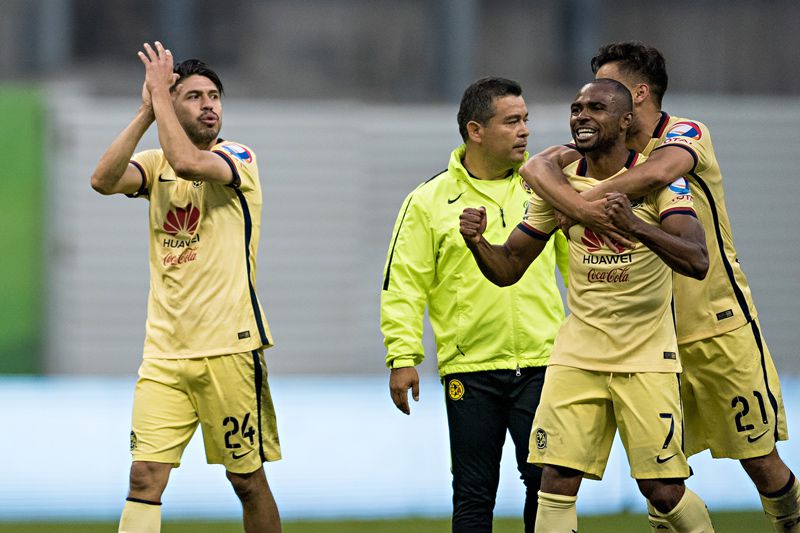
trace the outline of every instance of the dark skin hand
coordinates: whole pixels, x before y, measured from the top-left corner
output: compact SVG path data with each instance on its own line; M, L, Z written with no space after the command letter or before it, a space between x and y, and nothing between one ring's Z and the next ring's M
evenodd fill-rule
M627 196L617 192L613 193L606 193L604 210L609 220L614 226L629 235L634 232L638 224L642 223L641 219L635 216L632 209L630 201Z

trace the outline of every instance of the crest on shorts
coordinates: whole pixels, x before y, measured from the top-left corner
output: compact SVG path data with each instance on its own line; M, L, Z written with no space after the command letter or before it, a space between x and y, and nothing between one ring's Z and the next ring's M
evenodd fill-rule
M463 384L457 379L451 379L448 384L448 395L451 400L458 400L462 398L464 394L465 390Z
M130 431L130 450L133 451L137 446L137 437L134 431Z
M541 428L537 428L535 434L535 441L537 449L545 449L547 446L547 435L545 431Z

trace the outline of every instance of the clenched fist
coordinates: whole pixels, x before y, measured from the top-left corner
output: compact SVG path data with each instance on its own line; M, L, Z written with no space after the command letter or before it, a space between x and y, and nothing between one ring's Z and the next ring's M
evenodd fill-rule
M460 231L464 239L468 246L473 246L479 243L486 228L487 221L486 210L484 206L479 208L465 208L460 217Z

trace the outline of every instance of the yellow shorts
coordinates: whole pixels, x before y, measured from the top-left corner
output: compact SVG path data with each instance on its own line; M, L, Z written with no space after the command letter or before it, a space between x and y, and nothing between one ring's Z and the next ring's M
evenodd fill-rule
M213 357L185 359L144 359L140 367L134 395L131 438L131 452L134 461L147 461L172 464L178 468L184 449L200 423L202 430L208 464L223 464L228 471L236 473L248 473L257 470L264 461L278 460L281 456L275 415L267 380L267 372L262 350L257 351Z
M617 427L627 454L632 478L641 479L687 478L691 474L682 449L683 428L678 375L669 373L635 373L623 374L591 371L552 364L547 370L540 403L535 416L531 435L528 462L540 465L548 464L567 467L584 472L584 476L591 479L602 479Z
M777 440L788 440L786 417L777 373L766 344L760 332L758 322L755 320L726 334L678 346L683 366L682 387L686 425L686 452L688 456L710 448L712 456L739 459L763 456L771 452Z

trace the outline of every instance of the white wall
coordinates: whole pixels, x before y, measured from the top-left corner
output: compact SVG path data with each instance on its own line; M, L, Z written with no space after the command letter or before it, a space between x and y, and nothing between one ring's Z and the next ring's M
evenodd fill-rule
M403 198L418 184L445 168L451 150L459 141L453 106L380 106L351 102L320 103L243 100L230 95L225 102L223 136L251 146L259 158L265 204L259 259L258 290L278 346L268 353L275 373L383 373L383 348L378 322L379 289L392 226ZM139 363L143 338L148 274L145 201L97 195L89 186L89 175L101 153L136 111L136 100L91 97L78 86L53 86L49 92L50 165L46 253L49 274L46 370L58 374L133 374ZM800 361L796 356L798 303L800 299L800 253L796 233L800 220L796 203L800 190L794 155L800 145L800 100L730 98L668 97L666 110L701 120L710 126L725 177L728 204L739 254L760 311L763 331L780 370L800 373ZM528 147L533 151L568 140L568 103L537 105L535 96L527 95L533 135ZM140 145L146 149L157 145L151 130ZM435 372L430 360L423 371Z

